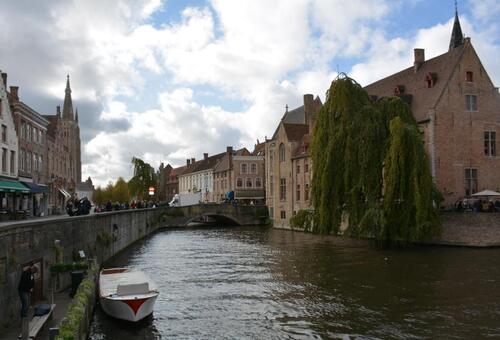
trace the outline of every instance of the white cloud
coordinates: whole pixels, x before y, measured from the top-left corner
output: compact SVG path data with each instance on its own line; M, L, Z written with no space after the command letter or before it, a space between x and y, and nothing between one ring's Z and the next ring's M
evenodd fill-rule
M284 112L286 103L291 108L301 105L303 93L311 93L322 98L336 74L335 65L337 60L360 60L348 73L361 83L366 84L411 65L414 47L425 47L427 59L447 51L452 20L419 30L412 36L399 37L386 33L386 22L394 13L408 7L408 0L276 0L271 3L264 0L209 0L201 5L184 8L178 20L172 23L150 22L156 13L169 10L169 3L158 0L103 1L95 0L72 2L55 0L27 5L22 2L5 3L0 15L0 45L10 48L0 50L0 59L16 82L32 89L43 98L62 98L65 72L70 72L75 104L87 103L87 112L79 106L83 132L91 130L84 151L84 177L90 175L100 184L131 174L130 160L134 155L158 165L161 160L179 165L188 157L199 157L204 152L214 153L223 151L227 145L252 147L255 139L271 135ZM472 41L494 81L498 86L500 71L496 59L500 54L498 42L498 10L486 10L483 2L473 1L474 26L466 17L461 18L465 33L473 37ZM240 102L240 109L230 111L224 104L212 104L220 99ZM210 97L212 105L203 105L200 97ZM498 8L496 1L487 0L490 8ZM147 101L143 109L136 102ZM411 5L421 0L411 0Z

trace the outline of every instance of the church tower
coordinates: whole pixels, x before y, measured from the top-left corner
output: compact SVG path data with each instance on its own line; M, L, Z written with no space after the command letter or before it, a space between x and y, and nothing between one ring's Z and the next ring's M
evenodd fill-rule
M68 150L69 154L69 163L66 169L69 181L72 185L74 187L81 182L81 166L80 133L78 119L78 112L74 113L71 93L70 80L68 74L66 85L62 116L62 122L64 134L64 143Z

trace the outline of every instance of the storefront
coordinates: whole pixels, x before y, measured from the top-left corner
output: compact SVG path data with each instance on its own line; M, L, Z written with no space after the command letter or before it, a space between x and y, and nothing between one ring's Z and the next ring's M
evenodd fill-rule
M23 203L25 197L29 196L30 190L19 181L7 180L0 180L0 220L21 219L26 217L28 211L27 206L25 210Z
M49 187L45 185L21 181L22 184L29 188L30 194L23 202L23 206L26 206L30 217L40 216L44 216L48 215L48 206L50 191Z

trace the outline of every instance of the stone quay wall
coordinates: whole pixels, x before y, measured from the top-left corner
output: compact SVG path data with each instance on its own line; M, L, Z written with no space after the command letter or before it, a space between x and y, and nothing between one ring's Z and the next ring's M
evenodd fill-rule
M138 240L152 233L161 225L162 217L162 209L141 209L82 216L31 221L0 227L0 328L9 326L13 322L18 322L20 305L17 288L23 265L31 261L40 262L42 267L40 280L43 284L43 297L50 300L50 295L53 289L57 290L58 286L65 286L69 281L69 273L57 274L64 279L62 285L59 279L51 275L51 266L57 262L71 263L76 259L80 250L84 251L87 258L95 258L99 264Z
M442 225L442 231L441 235L425 243L441 245L468 246L469 247L500 247L500 213L457 212L444 212L440 214Z
M196 219L205 216L226 224L249 225L262 225L268 220L267 206L233 206L229 204L202 204L192 206L171 208L161 207L154 209L139 209L102 213L84 216L58 217L13 222L9 224L0 224L0 330L19 321L19 313L20 305L17 288L23 266L32 261L41 263L40 287L44 298L50 301L50 294L68 286L71 277L68 273L51 274L51 266L58 262L71 263L78 259L79 251L83 250L88 259L95 259L99 265L135 242L149 235L162 227L181 227Z

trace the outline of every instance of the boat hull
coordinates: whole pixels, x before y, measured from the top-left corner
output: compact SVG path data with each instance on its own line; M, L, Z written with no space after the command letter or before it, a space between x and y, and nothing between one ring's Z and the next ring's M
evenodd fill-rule
M106 297L100 297L100 304L105 313L115 318L132 322L137 322L152 314L155 302L157 298L158 294L149 297L139 298L133 298L129 299L123 298L118 299Z

